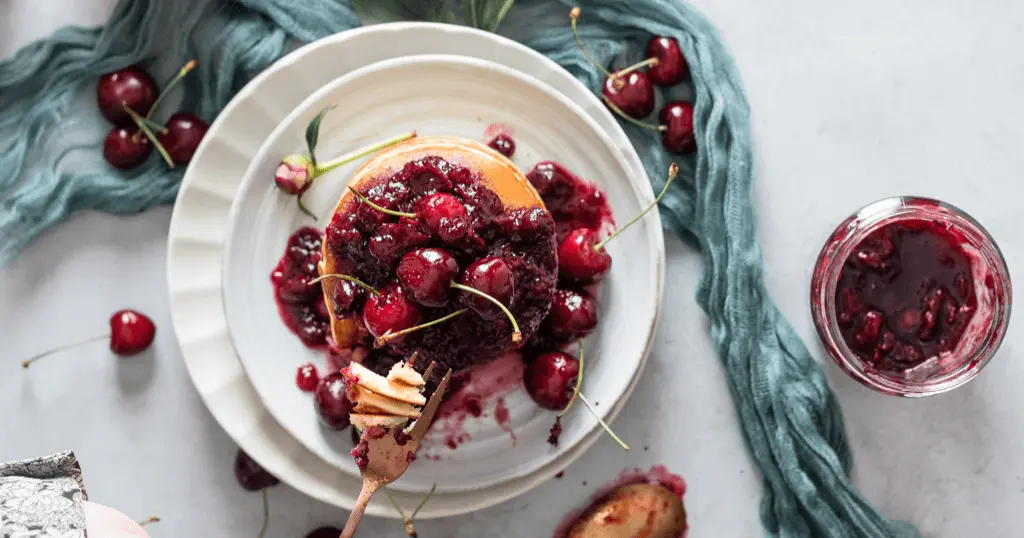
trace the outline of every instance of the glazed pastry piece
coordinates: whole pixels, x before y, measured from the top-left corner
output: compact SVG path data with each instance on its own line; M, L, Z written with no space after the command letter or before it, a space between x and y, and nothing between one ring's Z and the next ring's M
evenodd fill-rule
M348 387L348 397L354 405L354 412L350 416L351 421L359 430L364 431L372 427L391 429L404 427L407 422L419 418L421 407L427 402L422 392L425 382L422 376L404 362L399 362L393 366L387 377L380 376L357 363L352 363L342 371Z
M655 484L635 484L617 488L606 500L595 506L572 528L567 538L678 538L686 528L686 514L681 499L663 486Z
M423 137L401 143L376 155L355 172L326 229L319 271L321 275L342 274L359 279L375 291L343 279L327 277L322 286L330 315L332 336L340 348L377 343L386 352L399 358L417 353L424 363L437 362L438 371L459 370L488 361L522 344L534 334L549 310L557 278L557 264L554 221L533 186L513 163L491 148L474 141L451 137ZM498 299L516 321L521 336L515 340L516 325L492 302L450 286L452 281L483 291ZM396 337L393 333L446 317L453 316L433 326Z

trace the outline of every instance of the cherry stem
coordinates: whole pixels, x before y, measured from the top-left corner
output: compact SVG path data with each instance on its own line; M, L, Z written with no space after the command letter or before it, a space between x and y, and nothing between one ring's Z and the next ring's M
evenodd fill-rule
M445 316L420 325L408 328L395 332L388 331L375 339L375 347L380 348L387 344L389 340L436 325L465 313L468 309L460 309Z
M650 130L659 131L663 131L667 130L667 126L650 124L636 119L630 116L623 111L608 98L604 96L603 100L605 104L623 119L640 127Z
M145 123L152 129L163 134L167 134L168 130L165 126L147 118L143 117L142 120ZM134 136L138 137L138 132Z
M414 525L414 519L418 513L429 500L436 490L437 485L435 482L432 487L414 511L411 516L407 516L402 509L387 487L382 486L390 501L402 518L405 525L405 529L408 535L413 537L417 536Z
M519 343L522 338L521 332L517 322L514 316L505 305L495 298L477 289L452 281L450 287L471 293L484 298L499 307L512 323L513 329L512 339L513 343Z
M170 90L193 69L198 65L198 61L195 58L184 65L175 77L170 81L151 106L144 119L149 119L159 104Z
M308 190L299 194L296 198L297 204L300 210L315 221L319 220L317 216L305 205L302 199L303 196Z
M259 533L258 538L262 538L264 537L269 525L269 505L267 489L265 488L261 490L262 495L263 507L263 522L262 527Z
M644 67L657 65L659 61L656 57L652 57L620 70L616 71L610 78L616 80L629 73Z
M320 276L308 282L308 285L312 285L327 278L339 278L356 284L374 295L381 295L381 292L362 281L354 277L348 275L335 273L331 273Z
M584 370L584 348L582 338L578 342L578 360L579 366L578 373L572 396L564 409L558 414L556 418L560 418L569 410L579 394L580 394Z
M417 136L416 130L404 133L354 151L326 163L314 165L311 180L325 173L358 159Z
M348 189L359 198L360 201L368 205L378 211L393 216L411 218L417 218L417 214L396 211L384 208L376 204L360 193L353 187L349 185Z
M97 336L60 346L56 348L35 355L23 361L22 364L23 368L29 368L32 363L49 355L68 349L96 341L109 338L111 335L109 333Z
M124 109L131 117L142 131L158 150L170 168L174 168L175 166L174 162L166 150L158 140L156 136L151 129L147 126L143 117L129 107L126 102L122 103Z
M586 58L595 66L607 76L614 78L614 75L596 61L589 53L583 44L577 32L577 20L580 14L580 7L575 7L570 11L571 25L574 37L579 47Z
M422 508L429 500L434 493L438 484L434 483L431 489L417 507L410 518L410 522L415 518L418 513Z
M619 228L610 236L594 246L595 251L599 251L603 249L605 244L617 236L626 229L639 220L658 204L667 191L670 185L678 174L678 167L676 163L672 163L669 168L668 178L662 190L652 203L645 210L625 224L623 227Z
M142 521L135 522L141 527L144 527L150 524L159 522L161 521L160 517L152 516L147 519Z
M629 446L620 439L598 414L597 412L582 392L579 393L579 398L588 408L604 430L626 451L630 450Z

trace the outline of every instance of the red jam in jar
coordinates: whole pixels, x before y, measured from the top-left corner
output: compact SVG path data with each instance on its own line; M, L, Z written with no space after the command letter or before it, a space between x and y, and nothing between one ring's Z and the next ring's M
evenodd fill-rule
M1004 336L1010 312L1011 287L1005 261L986 230L959 209L935 200L903 197L884 200L868 206L840 225L825 245L815 268L812 281L811 308L821 341L840 367L863 384L885 393L906 396L924 396L949 390L973 378L994 354Z

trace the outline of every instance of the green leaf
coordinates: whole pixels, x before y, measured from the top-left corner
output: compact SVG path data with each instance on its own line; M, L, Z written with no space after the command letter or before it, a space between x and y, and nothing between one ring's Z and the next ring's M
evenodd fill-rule
M514 4L514 0L462 0L461 7L462 14L466 24L486 31L495 32Z
M445 5L445 0L352 0L352 5L360 19L376 22L386 22L412 20L426 20L437 21L441 18L449 18L443 14L451 12Z
M505 0L496 13L489 18L488 25L488 29L491 33L496 32L501 23L511 9L514 3L514 0ZM497 2L492 2L492 4L497 4Z
M328 106L321 110L311 121L307 127L305 135L310 161L314 169L317 167L317 160L315 154L315 150L318 143L320 125L324 116L334 106Z

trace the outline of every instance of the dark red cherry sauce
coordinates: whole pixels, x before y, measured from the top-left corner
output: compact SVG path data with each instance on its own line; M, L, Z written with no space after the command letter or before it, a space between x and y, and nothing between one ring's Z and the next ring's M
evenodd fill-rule
M961 246L965 240L955 231L934 221L909 219L897 221L879 228L858 244L844 265L835 291L836 315L844 341L856 355L880 371L898 373L955 348L977 309L975 286L971 271L971 261Z
M284 324L306 345L312 348L321 349L325 345L328 332L329 318L323 298L321 286L317 283L310 285L310 281L318 277L317 266L321 257L322 232L318 228L304 227L298 230L290 237L284 254L271 273L275 301Z

